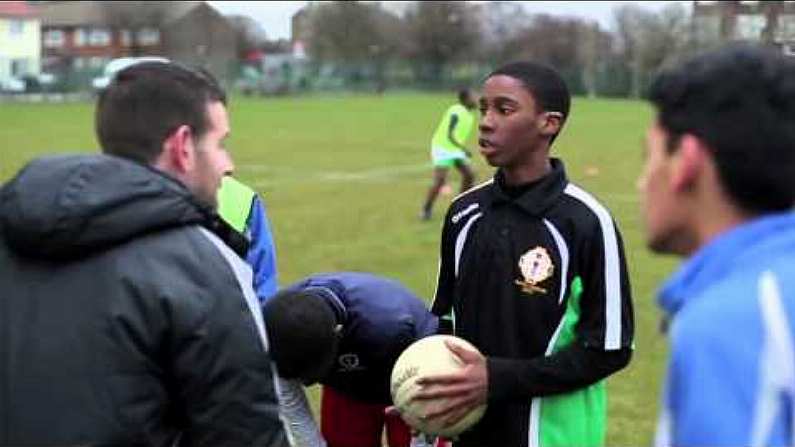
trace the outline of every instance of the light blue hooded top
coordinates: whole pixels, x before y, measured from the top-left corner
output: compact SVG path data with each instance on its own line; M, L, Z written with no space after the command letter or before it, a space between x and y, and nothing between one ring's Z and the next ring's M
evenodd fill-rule
M780 213L752 220L720 235L703 247L672 276L659 292L658 303L671 317L670 336L670 356L656 445L706 446L795 445L795 354L793 350L793 326L795 322L795 213Z

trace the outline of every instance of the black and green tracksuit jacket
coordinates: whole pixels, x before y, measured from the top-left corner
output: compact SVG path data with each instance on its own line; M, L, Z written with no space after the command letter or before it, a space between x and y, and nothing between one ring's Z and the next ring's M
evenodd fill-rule
M432 309L458 335L473 343L487 358L489 387L488 408L482 420L455 443L456 447L511 446L536 447L601 445L604 441L606 418L606 399L603 379L629 363L633 333L633 314L629 282L621 237L609 211L591 195L567 180L562 161L552 159L552 171L538 182L513 188L506 186L499 170L494 179L459 196L452 203L443 225L438 285Z

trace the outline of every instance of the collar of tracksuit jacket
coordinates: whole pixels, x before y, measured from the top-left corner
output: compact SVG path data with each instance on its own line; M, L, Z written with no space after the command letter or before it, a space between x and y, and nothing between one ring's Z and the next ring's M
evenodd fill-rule
M563 162L555 158L550 159L551 171L540 179L534 182L514 187L506 186L504 174L500 169L496 172L491 193L487 197L488 205L499 206L510 204L517 206L529 214L535 216L543 216L547 210L558 202L568 183Z
M763 257L768 250L771 243L770 234L776 234L795 240L795 212L786 212L774 214L751 221L718 235L681 266L679 270L662 286L658 294L658 304L671 316L675 314L692 298L699 296L706 289L737 270L748 266L748 259L754 259L758 256ZM777 236L772 243L779 243Z

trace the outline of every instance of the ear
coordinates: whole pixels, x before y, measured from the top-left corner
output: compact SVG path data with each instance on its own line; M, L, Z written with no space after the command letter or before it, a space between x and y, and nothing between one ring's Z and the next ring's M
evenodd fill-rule
M670 178L672 188L677 191L683 191L692 189L698 183L705 172L706 164L710 162L711 158L709 149L697 136L686 134L681 137L679 145L675 152L673 168Z
M563 117L562 113L558 112L542 112L542 116L539 125L539 131L542 135L547 136L552 136L558 134L562 126L563 121Z
M193 137L191 128L186 125L181 125L169 135L163 143L163 153L169 166L176 171L175 174L183 174L191 171L195 163L195 148L193 144Z

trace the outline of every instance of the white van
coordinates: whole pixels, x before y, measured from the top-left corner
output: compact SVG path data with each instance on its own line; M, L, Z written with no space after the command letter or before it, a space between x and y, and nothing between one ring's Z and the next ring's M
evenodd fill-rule
M145 56L141 57L124 57L111 60L104 68L102 76L94 78L92 81L92 86L97 92L102 90L108 86L118 72L128 67L138 63L147 62L162 62L166 63L171 61L165 58L157 56Z

